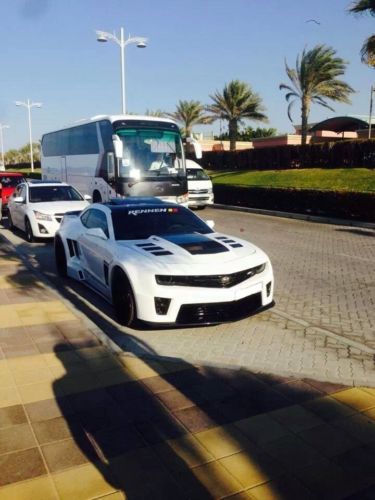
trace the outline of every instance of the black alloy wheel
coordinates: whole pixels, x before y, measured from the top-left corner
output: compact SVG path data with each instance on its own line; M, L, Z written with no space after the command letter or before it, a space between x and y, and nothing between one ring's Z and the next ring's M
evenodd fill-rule
M67 277L67 261L64 246L62 241L58 236L55 241L55 261L57 272L60 277Z
M118 322L122 325L130 327L136 322L136 306L133 292L130 284L127 278L123 272L119 272L115 275L112 287L112 300Z

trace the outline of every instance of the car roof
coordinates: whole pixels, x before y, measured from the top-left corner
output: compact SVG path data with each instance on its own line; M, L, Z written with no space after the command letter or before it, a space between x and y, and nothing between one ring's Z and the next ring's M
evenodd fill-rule
M107 207L112 211L118 211L130 208L138 208L136 209L145 208L174 208L182 206L174 203L167 202L155 197L129 197L124 199L118 198L113 199L106 203L101 204Z
M26 182L30 187L35 186L44 186L51 187L64 186L68 186L68 184L57 181L46 181L34 179L27 179Z
M18 177L18 176L23 177L24 177L24 174L19 172L12 172L4 171L0 171L0 176L3 177L13 176Z

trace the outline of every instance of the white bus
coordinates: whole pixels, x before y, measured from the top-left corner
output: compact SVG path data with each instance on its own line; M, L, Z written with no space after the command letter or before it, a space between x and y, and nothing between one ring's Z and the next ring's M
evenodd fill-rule
M188 192L184 152L180 132L176 123L171 120L157 117L128 115L105 116L101 115L75 125L43 135L41 145L42 180L67 182L77 188L81 193L91 195L93 202L107 201L118 196L124 197L133 196L156 196L165 200L186 204L188 200ZM197 158L201 157L199 146L194 141L193 145Z

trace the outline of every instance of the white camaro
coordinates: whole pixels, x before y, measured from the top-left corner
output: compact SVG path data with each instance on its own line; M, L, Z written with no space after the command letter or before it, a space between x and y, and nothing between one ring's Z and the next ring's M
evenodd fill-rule
M119 323L130 326L138 320L161 325L184 325L211 324L237 320L273 304L273 273L270 261L266 254L254 245L238 238L215 232L189 209L154 198L129 198L125 200L118 199L106 204L92 204L82 212L66 213L55 238L55 251L56 265L60 275L71 277L84 282L113 304Z

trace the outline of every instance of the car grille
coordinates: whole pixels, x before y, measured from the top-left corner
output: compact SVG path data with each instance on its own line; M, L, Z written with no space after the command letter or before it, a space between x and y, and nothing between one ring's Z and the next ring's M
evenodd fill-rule
M186 304L181 306L177 318L176 323L185 325L192 324L201 324L220 323L230 321L235 321L246 317L250 315L262 306L261 294L260 292L236 301L216 303L200 304Z
M189 192L189 194L206 194L208 193L208 189L190 189Z
M231 274L221 275L208 275L186 276L179 276L157 275L155 276L157 283L161 285L178 286L203 287L204 288L230 288L242 282L263 271L266 265L262 264L262 265Z

